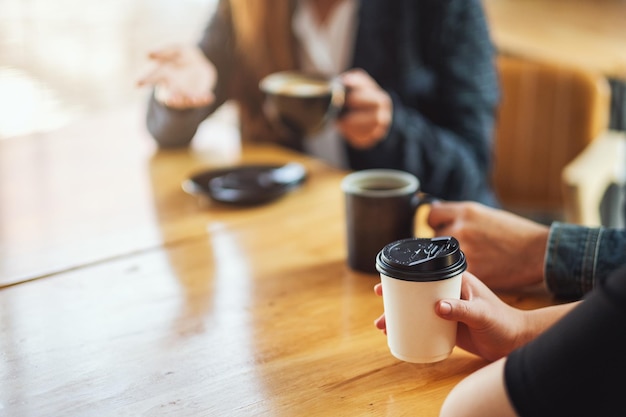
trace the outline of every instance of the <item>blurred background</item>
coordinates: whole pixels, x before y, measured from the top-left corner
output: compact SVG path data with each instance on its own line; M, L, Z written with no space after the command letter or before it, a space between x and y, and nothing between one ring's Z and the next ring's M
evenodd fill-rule
M146 65L145 55L150 49L176 42L196 42L215 7L217 0L112 0L106 1L84 0L0 0L0 139L59 127L87 113L112 107L145 97L146 91L135 88L134 82ZM576 51L585 48L575 37L559 28L559 19L570 20L581 34L593 40L606 34L608 49L596 53L612 54L616 26L624 36L624 53L620 59L626 61L626 16L596 15L578 11L579 7L563 8L561 1L546 1L546 16L536 16L536 9L527 9L535 21L539 18L538 28L529 40L538 48L530 54L595 68L594 62ZM528 52L528 47L509 36L508 32L531 33L531 28L520 28L531 16L523 16L526 11L524 3L537 3L532 0L484 0L493 24L493 35L498 45L524 53ZM552 40L565 37L571 39L571 48L548 51L541 43L546 34ZM622 130L626 124L626 109L614 106L610 126ZM626 102L622 81L609 77L612 86L614 102ZM572 5L577 2L601 10L605 3L623 3L623 0L571 0ZM554 32L546 32L545 20L555 21ZM626 62L621 62L615 70L619 73L626 73ZM562 16L570 9L579 15ZM549 11L557 4L557 15ZM588 47L598 49L597 42ZM510 16L522 17L511 21Z
M519 61L509 76L503 70L505 95L495 139L498 164L494 173L497 192L505 208L548 222L554 219L570 218L582 223L623 226L626 206L626 139L609 137L609 148L597 139L609 132L624 132L626 128L626 0L482 0L500 56L513 55ZM197 42L218 0L0 0L0 141L46 133L103 114L107 123L132 123L142 129L145 104L150 91L135 87L136 80L148 70L147 52L174 43ZM569 105L573 101L567 89L574 77L568 71L572 68L583 68L588 79L599 79L608 86L610 105L606 106L602 100L588 100L585 109L574 114ZM570 206L579 211L582 204L588 204L595 213L599 204L581 192L592 188L607 188L611 193L603 201L603 218L564 215ZM219 112L226 115L226 130L220 130L220 145L225 144L224 135L229 134L237 141L236 113L232 107ZM590 142L598 142L592 163L576 164L575 170L567 167L576 160L592 158L582 155ZM536 64L542 61L552 61L567 67L556 72ZM606 171L602 184L587 185L582 180L599 177L599 169ZM563 194L562 173L570 172L569 196ZM540 75L548 72L569 74L552 81L544 81ZM201 129L210 144L215 131ZM591 91L586 97L602 96L602 91ZM585 136L574 140L572 131Z
M196 42L215 6L216 0L0 0L0 139L56 129L90 114L130 104L147 97L148 91L135 88L135 81L146 68L146 55L149 50L175 42Z

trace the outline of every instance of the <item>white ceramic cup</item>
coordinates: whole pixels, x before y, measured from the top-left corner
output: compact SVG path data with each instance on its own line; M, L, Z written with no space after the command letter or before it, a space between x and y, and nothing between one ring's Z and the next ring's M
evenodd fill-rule
M444 360L451 354L456 342L457 322L445 320L435 314L435 304L439 299L460 299L462 274L466 267L466 262L457 240L452 237L439 237L430 239L421 239L413 238L400 240L389 244L378 254L376 262L381 278L388 345L393 356L404 361L416 363L429 363Z

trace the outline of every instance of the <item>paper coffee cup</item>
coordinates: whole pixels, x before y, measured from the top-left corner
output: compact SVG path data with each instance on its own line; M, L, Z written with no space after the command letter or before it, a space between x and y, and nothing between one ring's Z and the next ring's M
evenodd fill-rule
M404 361L418 363L427 363L441 361L450 355L455 345L456 340L457 322L445 320L435 314L435 302L445 298L459 299L461 291L461 276L467 267L465 257L454 237L438 237L429 239L413 238L399 240L386 245L376 256L376 266L381 276L388 345L393 356Z

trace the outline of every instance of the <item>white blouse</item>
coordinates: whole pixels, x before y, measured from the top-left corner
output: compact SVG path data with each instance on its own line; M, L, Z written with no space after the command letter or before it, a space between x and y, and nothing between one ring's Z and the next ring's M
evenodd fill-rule
M314 14L313 5L314 0L299 0L293 17L292 28L300 47L299 66L303 71L318 73L331 77L336 76L347 70L352 60L357 24L358 0L343 0L336 6L324 24L320 25ZM333 123L329 123L323 130L305 139L304 148L306 152L323 160L336 167L347 169L348 164L341 138Z

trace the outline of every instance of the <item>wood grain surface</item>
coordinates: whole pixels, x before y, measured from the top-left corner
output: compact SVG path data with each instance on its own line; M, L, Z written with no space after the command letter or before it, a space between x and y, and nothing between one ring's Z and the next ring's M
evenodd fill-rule
M89 120L54 133L0 142L0 245L1 251L0 272L0 415L14 417L67 416L400 416L405 415L436 416L444 397L461 378L484 365L484 361L458 349L444 362L426 365L404 363L390 356L384 335L374 328L373 321L382 311L382 300L372 292L378 277L352 272L346 265L343 200L339 184L345 173L312 159L274 147L230 147L228 152L203 147L158 152L143 129L139 108ZM233 208L184 194L180 183L197 170L245 162L277 163L296 160L305 164L310 176L302 187L274 203L252 208ZM503 296L507 301L524 308L550 304L552 300L540 290Z

